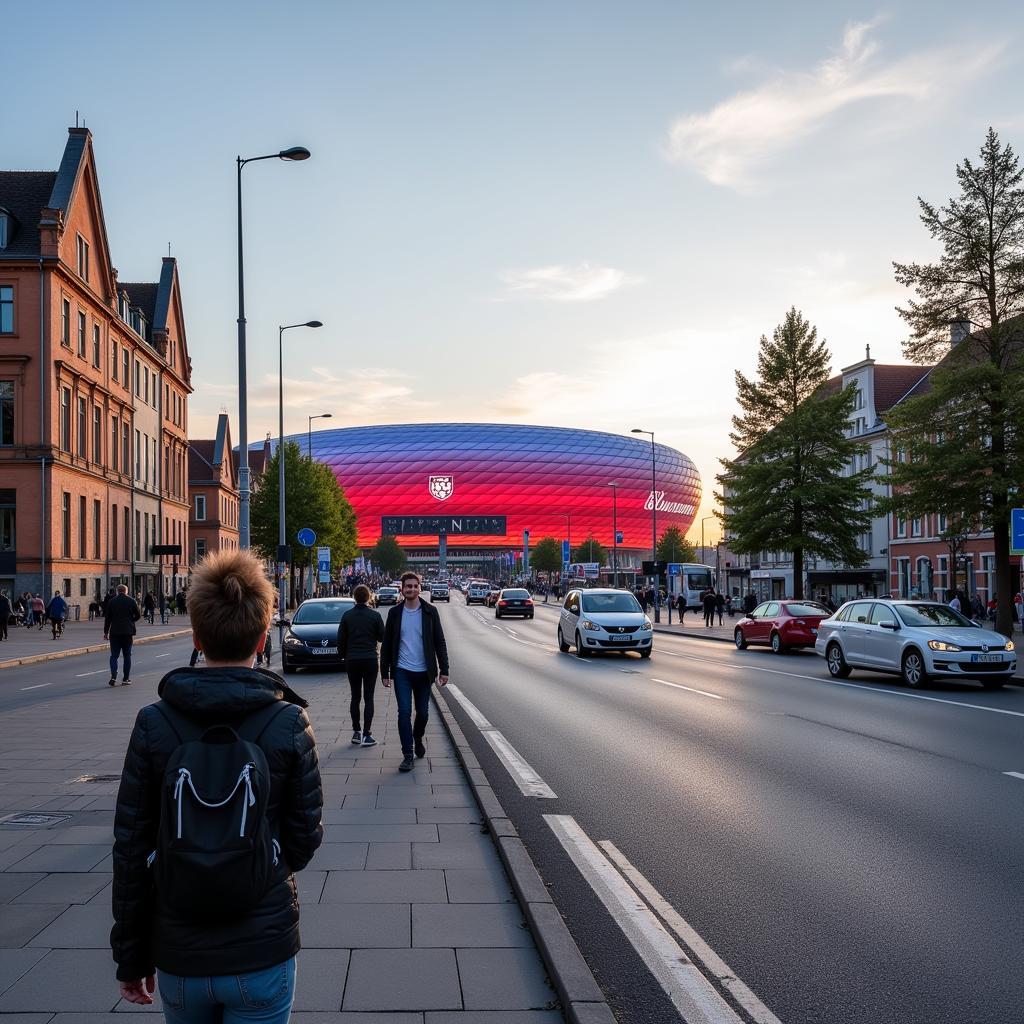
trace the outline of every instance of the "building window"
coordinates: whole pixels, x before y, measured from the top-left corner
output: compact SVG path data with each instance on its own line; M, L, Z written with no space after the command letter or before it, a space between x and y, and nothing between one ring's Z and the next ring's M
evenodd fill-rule
M111 363L111 373L112 379L116 382L118 382L119 378L118 344L116 340L111 340L111 355L110 359Z
M195 541L195 557L196 561L201 561L205 556L207 552L206 547L206 540L203 538L197 538Z
M948 529L948 516L942 513L938 513L936 520L937 531L939 535L943 533Z
M97 464L102 463L102 423L101 410L99 406L94 406L93 413L93 461Z
M118 556L117 548L118 540L118 508L116 504L113 504L111 510L110 555L111 560L117 560Z
M0 490L0 551L12 552L16 550L16 491L12 489Z
M13 333L14 329L14 290L13 286L0 286L0 333Z
M897 517L895 523L895 536L898 538L906 537L906 522L904 519Z
M61 387L60 414L60 427L61 449L67 453L71 453L71 392L69 387Z
M111 448L111 468L117 472L119 468L119 417L113 415L112 419Z
M71 496L69 492L62 492L61 520L62 536L62 557L67 558L71 558Z
M87 578L80 578L80 592L79 596L87 596Z
M61 344L65 347L70 348L70 301L65 298L62 302L61 337Z
M147 366L143 366L143 373L144 383L143 396L146 404L150 404L150 378L149 369Z
M918 537L922 536L922 521L920 518L916 518L911 521L911 537Z
M86 354L87 334L87 321L85 312L78 312L78 355L84 358Z
M123 387L128 391L131 385L130 376L130 354L127 347L122 347L122 375L121 382Z
M130 429L128 423L124 422L122 425L122 453L121 472L127 475L130 473L131 463L130 440ZM125 554L127 558L127 547Z
M206 521L206 496L203 494L197 494L195 497L195 519L198 521Z
M93 366L99 368L101 360L101 330L99 324L94 324L93 329Z
M77 447L78 455L82 457L87 457L87 422L86 399L80 396L77 400L77 427L78 431L77 436L78 443Z
M135 479L137 480L141 479L141 460L142 456L141 449L141 436L140 432L137 428L135 431Z
M83 280L89 282L89 244L79 235L77 239L78 273Z
M14 381L0 381L0 446L10 446L14 445L15 400Z
M62 592L65 597L71 597L71 582L70 578L64 578L63 583Z
M124 540L123 557L125 561L129 560L132 548L131 543L131 524L129 508L126 506L123 512Z
M141 397L141 366L137 359L134 364L134 393L136 397Z
M78 529L79 537L79 558L84 559L87 557L87 500L85 496L80 496L79 505L79 517Z
M136 561L140 560L140 545L142 533L141 515L141 511L136 511L135 516L134 558Z

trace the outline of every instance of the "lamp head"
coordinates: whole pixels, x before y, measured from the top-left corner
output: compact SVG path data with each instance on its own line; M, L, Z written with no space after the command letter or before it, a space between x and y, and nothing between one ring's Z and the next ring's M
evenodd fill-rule
M316 320L307 321L303 326L310 328L319 328L323 326L322 322Z
M283 150L278 153L278 157L283 160L292 161L302 161L310 158L311 154L309 150L304 147L291 147L291 148Z
M332 418L332 414L330 413L325 413L327 414L322 414L320 418Z

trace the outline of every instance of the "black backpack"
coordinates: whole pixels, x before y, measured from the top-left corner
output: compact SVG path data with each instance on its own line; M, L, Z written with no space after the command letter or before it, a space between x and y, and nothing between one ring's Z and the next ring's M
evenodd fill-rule
M280 849L267 816L271 784L269 765L258 742L275 717L290 704L278 701L245 718L240 725L216 724L205 728L161 702L155 706L169 724L180 742L167 761L162 782L157 846L152 857L155 884L163 904L189 918L243 916L260 902L272 881Z

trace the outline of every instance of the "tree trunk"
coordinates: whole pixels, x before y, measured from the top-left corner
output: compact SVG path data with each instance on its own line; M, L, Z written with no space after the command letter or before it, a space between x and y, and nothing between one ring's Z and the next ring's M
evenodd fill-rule
M804 598L803 588L803 550L801 546L793 549L793 599L800 600Z

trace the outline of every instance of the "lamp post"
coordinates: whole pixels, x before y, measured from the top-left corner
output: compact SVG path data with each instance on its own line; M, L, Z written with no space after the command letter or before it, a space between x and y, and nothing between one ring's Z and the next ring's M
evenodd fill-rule
M608 485L612 489L613 497L613 563L614 583L613 585L617 590L618 586L617 535L618 537L617 524L617 482L609 482Z
M704 523L710 520L718 519L716 515L712 515L701 518L701 558L703 564L707 564L705 545Z
M279 437L278 448L279 476L279 543L278 562L282 562L286 543L285 515L286 511L285 484L285 451L283 445L283 334L285 330L301 327L318 328L323 326L320 321L312 320L307 322L298 324L279 326ZM286 586L283 574L280 574L278 583L279 597L279 626L278 649L283 654L283 621L286 611Z
M326 413L306 417L308 418L307 440L307 456L310 461L312 460L311 447L311 425L313 420L320 418L332 418L332 413Z
M651 442L652 484L651 495L652 531L652 562L657 563L657 514L656 467L656 451L654 437L654 432L634 427L630 433L649 435ZM654 586L654 601L655 623L660 622L660 591L656 572L652 579Z
M288 161L303 161L310 157L310 151L303 147L294 147L275 153L253 158L237 157L237 220L238 308L237 331L239 387L239 544L242 549L250 548L250 488L247 431L246 325L244 306L243 240L242 203L242 169L247 163L276 158Z

